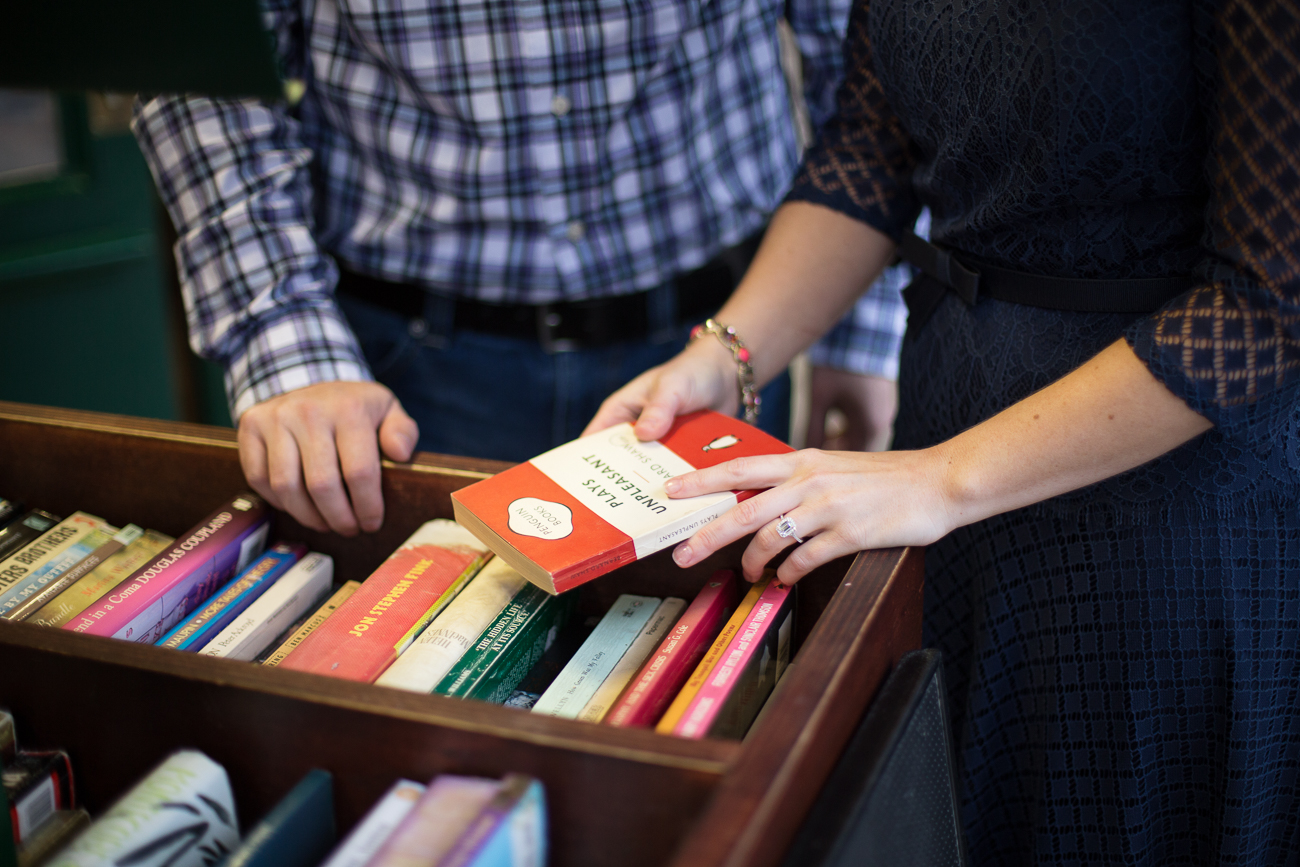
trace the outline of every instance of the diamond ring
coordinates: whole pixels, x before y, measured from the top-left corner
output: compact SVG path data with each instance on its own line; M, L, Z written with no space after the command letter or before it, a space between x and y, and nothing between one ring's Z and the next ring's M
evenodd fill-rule
M797 543L803 543L804 539L798 535L796 524L793 519L784 514L781 514L776 528L779 536L783 538L793 537Z

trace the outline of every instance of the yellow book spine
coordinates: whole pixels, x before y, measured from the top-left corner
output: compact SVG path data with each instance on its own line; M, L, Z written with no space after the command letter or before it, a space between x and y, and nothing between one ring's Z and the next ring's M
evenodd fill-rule
M142 537L111 556L102 564L70 586L29 617L25 622L57 627L61 627L110 590L119 584L174 541L172 537L149 530Z
M263 661L263 666L277 666L313 631L317 628L345 601L362 585L359 581L351 580L346 582L324 603L319 607L307 621L277 648L273 654Z
M672 734L675 727L723 654L734 636L746 619L774 574L770 572L751 587L695 669L691 676L683 686L655 728L656 733Z

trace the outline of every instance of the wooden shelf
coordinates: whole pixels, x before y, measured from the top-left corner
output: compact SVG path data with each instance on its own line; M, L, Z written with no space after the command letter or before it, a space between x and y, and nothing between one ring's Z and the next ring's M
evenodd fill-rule
M800 582L795 658L766 711L745 741L691 740L535 715L495 705L422 695L0 620L0 702L14 713L26 743L70 750L80 795L92 813L103 808L174 748L196 746L228 768L245 828L256 822L308 768L323 767L335 774L339 827L349 828L398 776L424 781L441 772L496 776L512 770L535 775L546 783L554 865L717 865L767 867L778 863L877 688L902 653L920 646L921 550L870 551L826 565ZM63 515L80 508L110 520L180 534L244 484L231 430L0 402L0 493ZM314 533L281 514L274 537L300 541L336 558L336 582L364 577L426 519L451 516L450 492L508 465L422 453L410 464L384 464L386 519L381 532L353 539ZM712 570L738 564L743 541L689 570L678 570L664 552L576 589L582 611L601 611L623 591L690 597Z

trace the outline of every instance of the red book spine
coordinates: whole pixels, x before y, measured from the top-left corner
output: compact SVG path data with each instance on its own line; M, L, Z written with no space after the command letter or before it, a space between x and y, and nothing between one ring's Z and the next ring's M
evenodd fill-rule
M729 570L720 570L698 594L670 632L605 717L604 722L618 727L649 728L655 725L705 653L736 603L738 594L735 574Z
M359 589L280 663L279 667L371 683L394 661L440 600L467 571L475 571L487 557L483 552L466 546L444 546L417 544L402 547L364 581Z

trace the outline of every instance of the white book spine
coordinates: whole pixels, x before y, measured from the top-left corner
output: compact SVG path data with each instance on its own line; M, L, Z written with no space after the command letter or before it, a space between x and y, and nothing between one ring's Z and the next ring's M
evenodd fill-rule
M424 785L408 780L399 780L369 812L320 867L364 867L377 852L390 835L412 810L426 789Z
M620 596L595 629L533 707L533 712L559 717L576 718L655 612L661 600L657 598L625 594Z
M675 624L686 606L685 599L670 597L661 602L645 626L578 715L579 719L592 722L600 722L651 653L658 647L664 636Z
M231 788L225 770L202 753L193 750L174 753L49 862L47 867L111 867L122 863L138 867L202 867L238 845L239 835Z
M523 587L527 580L505 561L494 557L467 585L447 607L376 681L379 685L430 694L435 687Z
M327 554L309 553L282 576L256 601L202 649L201 654L248 661L253 659L283 632L320 602L330 589L333 576L333 561Z

